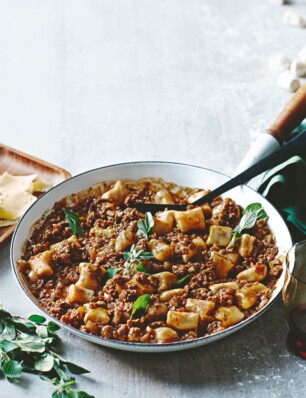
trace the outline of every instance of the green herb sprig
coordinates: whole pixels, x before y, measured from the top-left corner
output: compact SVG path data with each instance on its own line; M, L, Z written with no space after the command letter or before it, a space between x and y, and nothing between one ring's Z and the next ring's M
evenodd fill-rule
M134 243L131 247L130 251L128 251L124 252L124 257L125 261L124 266L124 270L123 274L126 276L130 277L133 269L135 265L138 266L143 265L140 260L152 260L154 257L152 253L150 252L146 252L143 250L137 250L135 245Z
M70 387L75 384L75 379L72 375L78 375L90 372L85 369L66 360L57 354L53 349L59 338L56 333L59 328L53 321L46 323L46 319L40 315L31 315L27 320L14 316L0 307L0 373L9 380L20 379L23 372L32 373L38 375L42 379L48 381L57 386L51 398L62 398L66 397L83 398L95 398L84 391L79 391Z
M78 237L80 237L83 235L84 231L80 226L80 219L79 215L71 210L67 209L64 209L65 215L70 228L71 228L72 232Z
M154 226L154 220L152 214L149 212L148 211L145 215L145 219L143 220L138 220L137 225L138 229L137 233L138 235L142 235L143 237L148 239L149 234Z
M240 239L242 235L242 231L247 230L253 227L257 221L268 217L267 214L263 208L261 203L253 203L248 205L245 209L243 213L243 217L241 218L240 222L235 229L234 229L232 238L230 244L229 242L229 247L234 246L238 239Z
M111 279L115 277L114 276L122 269L120 268L118 268L112 267L108 269L107 272L106 277L107 275L107 279Z
M187 281L190 277L190 275L185 275L185 276L175 282L173 286L175 288L183 287L186 283Z
M144 264L140 262L136 269L138 269L136 270L144 273L148 275L149 275L153 274L146 268Z
M137 298L137 300L133 303L131 315L131 319L136 315L138 315L144 312L145 312L146 309L149 303L151 296L150 294L145 294Z

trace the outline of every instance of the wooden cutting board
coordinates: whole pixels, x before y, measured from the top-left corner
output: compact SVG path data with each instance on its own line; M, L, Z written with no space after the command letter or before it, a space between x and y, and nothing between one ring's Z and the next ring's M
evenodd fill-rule
M23 175L36 174L43 179L51 182L53 186L71 177L71 174L66 170L42 160L2 144L0 144L0 174L7 172L11 174L20 176ZM11 236L17 224L5 227L0 227L0 245Z

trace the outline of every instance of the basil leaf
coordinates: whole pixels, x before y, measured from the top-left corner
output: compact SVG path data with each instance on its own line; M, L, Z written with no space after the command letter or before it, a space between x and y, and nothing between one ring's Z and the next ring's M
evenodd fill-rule
M2 367L3 374L7 377L10 378L20 378L22 372L22 368L21 364L18 361L10 359L6 361Z
M4 326L2 321L0 319L0 334L3 332Z
M72 231L77 237L81 237L83 235L84 231L80 226L79 223L80 223L80 219L79 215L71 210L67 209L64 209L65 215L69 225Z
M77 365L71 362L65 362L65 364L71 373L78 375L87 373L91 373L89 371L84 368Z
M44 317L40 315L34 315L36 314L32 315L28 318L28 319L33 322L35 323L44 324L42 323L46 322L46 318L44 318Z
M38 358L34 363L34 368L38 371L44 372L48 372L52 369L54 364L54 360L53 356L47 353L46 355Z
M137 225L138 229L137 233L138 235L142 235L143 237L148 239L148 236L154 225L154 220L152 215L149 211L145 214L145 218L143 222L143 220L138 220Z
M190 275L186 275L174 283L173 287L176 288L181 287L185 285L187 280L190 278Z
M110 279L114 278L114 276L122 269L120 268L109 268L107 271L107 278Z
M138 270L136 271L139 271L149 275L151 274L151 272L147 270L147 269L144 265L144 264L140 262L136 269Z
M149 303L151 296L150 294L145 294L137 298L137 300L133 303L131 315L131 319L135 316L133 315L137 315L145 311Z
M18 345L10 341L6 340L2 340L0 343L0 350L1 350L6 353L10 352L19 347L18 346Z

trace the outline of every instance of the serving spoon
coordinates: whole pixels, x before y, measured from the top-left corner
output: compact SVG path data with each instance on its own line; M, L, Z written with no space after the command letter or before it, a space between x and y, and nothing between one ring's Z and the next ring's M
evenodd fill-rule
M302 154L306 149L306 130L304 130L293 139L275 152L261 160L241 173L231 179L209 193L194 202L187 204L158 204L136 203L129 203L129 207L135 208L143 213L150 212L153 214L157 213L158 211L169 210L185 211L189 205L199 206L207 202L211 202L216 197L238 186L247 182L253 178L287 160L293 156Z

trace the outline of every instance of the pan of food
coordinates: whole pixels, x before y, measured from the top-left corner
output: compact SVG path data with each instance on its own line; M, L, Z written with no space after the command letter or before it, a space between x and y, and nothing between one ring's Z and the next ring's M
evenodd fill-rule
M270 203L249 187L240 186L231 190L227 194L201 206L182 211L163 211L153 215L149 213L143 214L128 204L132 202L163 203L189 203L227 180L225 175L203 168L185 164L162 162L135 162L103 167L73 177L51 189L31 206L17 226L11 245L11 261L17 279L24 293L44 312L62 326L81 337L98 344L125 350L144 352L158 352L188 349L218 340L248 325L272 305L283 285L283 256L292 245L290 234L280 215ZM242 226L248 213L252 224Z
M88 171L62 182L40 197L24 214L15 231L11 245L11 265L21 289L38 308L60 325L80 337L101 345L128 351L147 352L167 352L193 348L221 339L243 328L263 314L274 302L282 288L284 277L284 256L292 245L290 234L280 214L266 199L246 185L240 185L199 204L207 193L230 180L227 176L205 168L182 163L148 161L117 164ZM270 129L259 139L269 144L264 148L259 145L240 168L244 169L275 150L288 134L305 116L306 84L290 102ZM158 212L140 210L147 206L160 205ZM294 151L297 147L297 141L286 147Z

